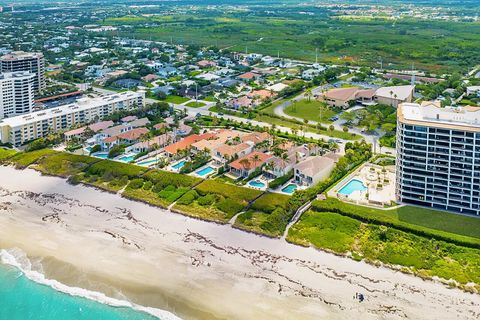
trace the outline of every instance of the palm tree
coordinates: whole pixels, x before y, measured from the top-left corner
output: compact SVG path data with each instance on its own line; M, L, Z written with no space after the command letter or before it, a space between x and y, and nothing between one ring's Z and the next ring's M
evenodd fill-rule
M254 165L255 168L256 166L256 165L260 160L260 156L257 154L256 154L252 157L252 161Z
M312 97L313 97L313 94L311 88L308 88L305 92L304 96L305 94L306 98L307 96L308 102L310 102Z
M241 159L239 162L242 166L244 170L250 169L250 162L246 157L245 159Z

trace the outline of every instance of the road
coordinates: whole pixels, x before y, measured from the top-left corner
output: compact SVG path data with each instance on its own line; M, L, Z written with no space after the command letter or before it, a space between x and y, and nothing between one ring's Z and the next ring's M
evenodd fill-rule
M207 110L216 103L212 102L204 101L199 100L199 102L202 102L206 104L205 106L197 108L186 106L188 102L181 104L177 104L169 103L171 106L180 111L186 111L188 115L193 116L199 114L207 116L213 112ZM220 115L217 113L216 115L218 118L231 120L235 121L265 128L270 128L273 126L268 123L250 119L247 119L235 116L229 115ZM314 139L327 141L333 138L331 137L307 131L300 134L305 137ZM276 125L275 128L280 131L292 134L294 130L290 128ZM105 89L99 88L94 88L95 91L104 94L111 94L116 92ZM158 103L158 101L153 99L146 98L145 101L147 104ZM387 151L394 155L395 153L395 149L387 148L382 148L383 152ZM373 136L363 136L368 138L367 142L373 143ZM348 142L348 140L339 139L335 139L342 144ZM344 152L344 148L340 148L340 153ZM298 130L296 130L297 134L298 136ZM321 87L315 88L317 89Z
M289 106L290 106L293 100L298 101L308 98L304 95L306 94L301 94L291 100L285 102L279 105L274 109L274 113L279 116L300 121L302 122L305 120L302 118L296 117L288 115L283 111ZM360 129L356 128L352 128L348 131L360 135L363 139L369 143L376 145L380 148L378 141L379 136L364 134ZM331 123L336 130L342 131L345 123L345 121L339 118L339 119ZM314 95L332 87L333 86L326 84L328 85L319 86L312 90L312 92ZM381 151L385 152L389 152L390 154L395 155L397 151L393 148L381 147ZM310 119L309 123L315 125L319 123ZM327 140L332 138L331 137L327 137Z

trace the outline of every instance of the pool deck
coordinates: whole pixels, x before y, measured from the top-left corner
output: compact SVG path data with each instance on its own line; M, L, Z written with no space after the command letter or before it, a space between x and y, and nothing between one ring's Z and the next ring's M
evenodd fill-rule
M357 204L376 207L382 207L385 205L389 205L395 201L395 166L389 166L383 167L370 163L365 163L343 179L327 192L327 196L337 198L343 201L353 202ZM355 190L349 195L343 195L338 192L350 182L350 181L355 179L360 181L367 187L366 191ZM386 171L382 172L385 167Z

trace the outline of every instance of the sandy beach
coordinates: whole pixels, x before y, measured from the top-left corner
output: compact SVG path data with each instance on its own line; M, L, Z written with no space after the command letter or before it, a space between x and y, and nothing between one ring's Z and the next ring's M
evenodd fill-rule
M84 186L72 186L62 178L44 176L31 169L21 171L8 167L0 167L0 249L21 248L48 278L57 280L65 284L102 292L114 298L126 299L140 305L167 310L184 319L478 319L480 315L480 296L449 288L438 282L428 281L383 267L377 267L310 248L302 248L278 239L269 239L217 224L200 221ZM354 298L356 292L364 293L366 300L361 303Z

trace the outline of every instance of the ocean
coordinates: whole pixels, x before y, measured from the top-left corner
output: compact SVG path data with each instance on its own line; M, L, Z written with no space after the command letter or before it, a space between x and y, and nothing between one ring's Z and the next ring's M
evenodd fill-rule
M39 271L33 271L26 257L18 250L2 250L0 252L0 319L19 320L33 319L38 320L44 319L53 320L87 319L110 320L151 320L155 319L170 320L178 318L168 312L157 309L140 307L125 301L109 298L100 293L66 286L54 280L47 280Z

